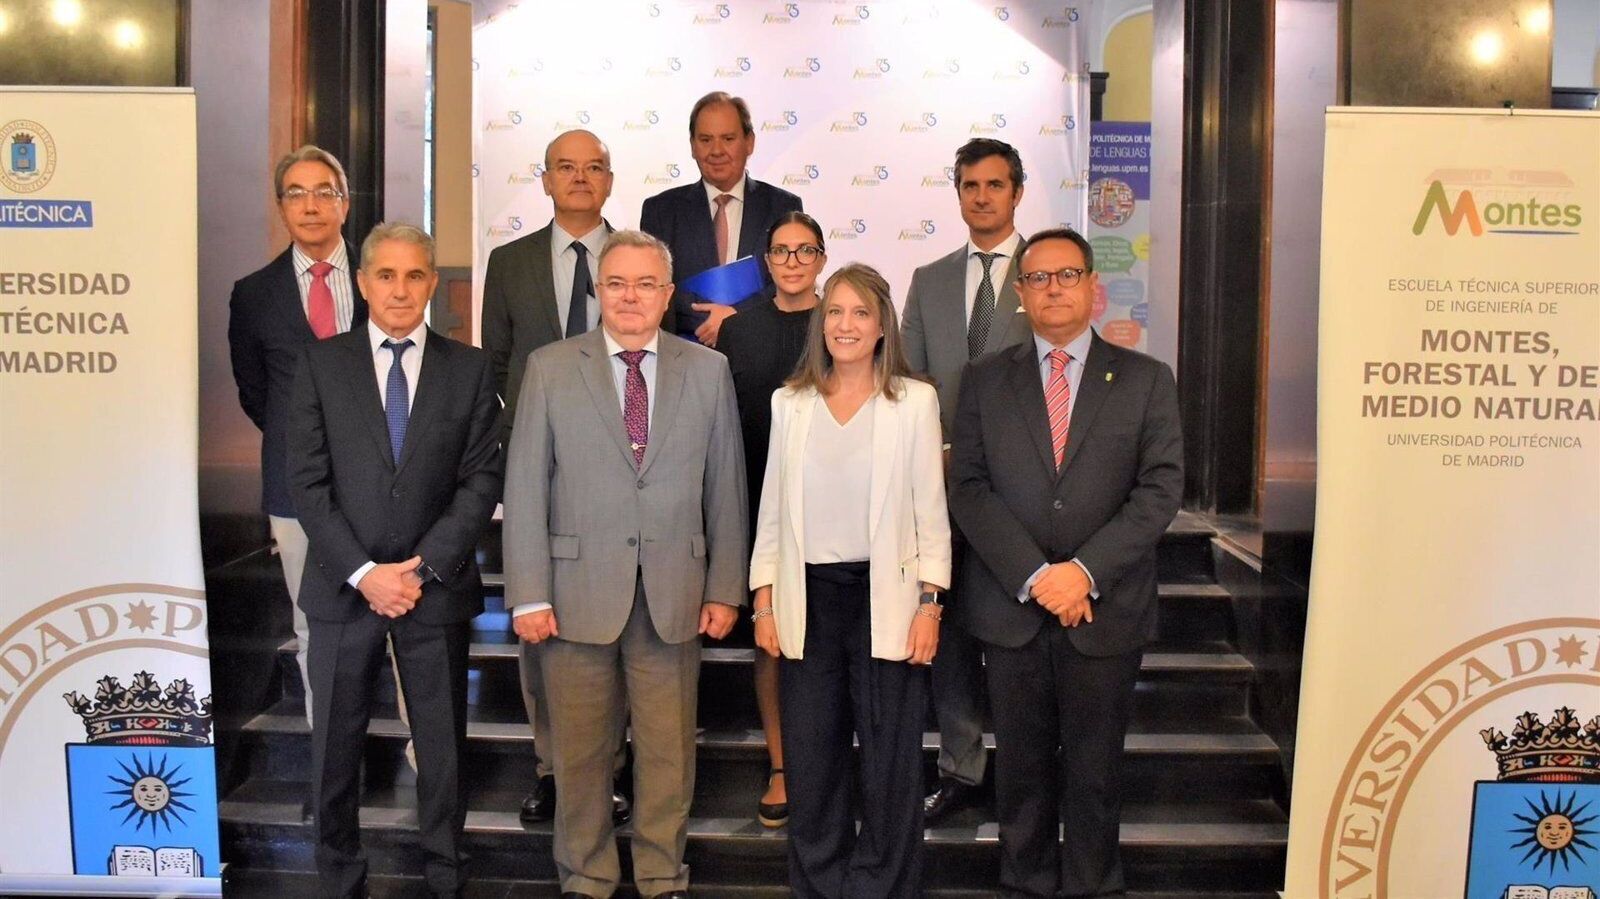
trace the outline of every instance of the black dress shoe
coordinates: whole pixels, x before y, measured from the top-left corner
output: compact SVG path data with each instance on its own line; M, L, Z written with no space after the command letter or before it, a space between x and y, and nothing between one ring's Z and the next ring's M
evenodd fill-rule
M758 801L758 821L765 827L771 829L781 828L787 823L788 815L788 802L774 803ZM768 780L769 785L772 777L784 774L783 769L775 768L770 771Z
M926 796L923 802L924 816L924 824L934 824L951 813L969 804L976 791L975 787L947 777L941 777L935 790Z
M537 823L549 821L554 817L557 796L554 776L547 775L539 778L534 791L523 800L519 817L525 823Z

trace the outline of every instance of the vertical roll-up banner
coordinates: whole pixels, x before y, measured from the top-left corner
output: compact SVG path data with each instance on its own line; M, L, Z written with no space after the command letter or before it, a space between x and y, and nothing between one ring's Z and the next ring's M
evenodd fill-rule
M192 90L0 89L0 573L0 894L44 892L102 895L217 895L220 887L206 608L197 518L198 325L195 102Z
M1600 117L1592 113L1349 108L1327 113L1320 300L1318 497L1286 889L1288 899L1591 899L1600 894Z

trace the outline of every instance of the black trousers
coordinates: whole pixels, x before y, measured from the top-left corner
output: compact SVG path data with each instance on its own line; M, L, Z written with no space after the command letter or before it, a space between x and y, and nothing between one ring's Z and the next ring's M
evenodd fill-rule
M780 661L781 702L784 713L783 741L790 816L788 826L790 889L800 899L887 899L921 895L922 808L921 737L926 715L926 672L908 663L872 659L868 566L864 562L806 566L807 611L803 659ZM860 739L861 826L858 834L852 807L852 734Z
M1055 897L1115 896L1126 891L1119 849L1122 757L1142 650L1109 657L1087 657L1071 644L1069 630L1050 620L1021 648L985 645L996 742L995 779L1001 848L1001 891L1004 896Z
M417 765L418 820L426 883L434 894L452 895L465 884L460 845L466 807L461 787L460 763L465 747L467 674L470 622L433 626L406 616L390 620L369 611L348 622L310 620L309 663L313 700L312 785L316 818L316 858L320 896L364 896L367 862L360 845L358 815L361 787L361 769L376 677L386 668L385 641L392 634L400 680L411 722Z

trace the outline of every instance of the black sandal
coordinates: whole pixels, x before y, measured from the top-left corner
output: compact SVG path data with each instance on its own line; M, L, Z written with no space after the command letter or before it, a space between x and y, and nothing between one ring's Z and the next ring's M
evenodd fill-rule
M786 824L788 817L788 802L775 803L758 802L758 820L765 828L774 829L782 827ZM769 771L769 785L771 777L785 773L783 768L774 768Z

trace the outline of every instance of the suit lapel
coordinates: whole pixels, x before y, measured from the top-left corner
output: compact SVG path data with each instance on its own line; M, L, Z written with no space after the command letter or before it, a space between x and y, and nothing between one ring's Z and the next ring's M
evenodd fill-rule
M1077 396L1074 401L1068 427L1068 440L1061 469L1062 474L1069 468L1087 436L1113 386L1117 360L1116 355L1098 335L1094 333Z
M611 435L616 446L629 466L633 465L633 454L628 441L621 411L620 400L616 393L609 359L602 329L597 327L581 338L573 338L582 341L580 352L584 357L580 367L580 372L606 432Z
M766 228L770 218L770 198L764 186L746 174L745 181L745 205L742 216L736 258L755 255L759 256L765 236Z
M1042 385L1039 374L1039 365L1034 345L1031 340L1015 348L1009 376L1015 402L1010 404L1019 415L1045 469L1055 478L1056 469Z
M808 390L795 396L794 405L790 414L792 419L786 434L784 469L792 474L784 483L792 533L796 535L797 547L804 558L804 487L803 482L804 452L819 397L815 390Z
M642 476L650 467L675 422L683 393L686 367L683 359L684 343L671 335L661 333L658 337L658 347L654 395L649 397L650 411L646 453L639 467L639 472Z
M535 233L527 245L527 262L531 275L530 283L539 301L534 304L552 340L560 340L563 334L559 317L558 306L562 301L556 291L552 261L553 223ZM548 286L541 290L540 285Z
M686 196L683 211L687 215L688 229L693 241L689 245L696 249L699 260L684 260L688 265L675 265L675 270L700 271L723 264L716 256L714 222L706 197L705 182L701 180L690 186Z
M1020 269L1018 260L1014 254L1009 262L1003 281L998 290L995 312L985 343L984 352L990 352L1011 345L1013 333L1016 328L1020 302L1015 287L1015 283ZM1022 324L1024 331L1028 331L1025 320Z
M351 330L357 330L366 324L368 317L368 309L366 301L360 291L357 275L360 263L359 249L347 241L346 245L347 259L347 266L350 275L352 306Z
M450 350L443 337L429 329L423 349L423 355L418 377L418 383L409 413L406 435L396 473L403 471L410 460L422 436L441 413L446 391Z
M395 467L383 402L378 390L373 358L374 352L365 327L359 331L350 332L349 376L355 384L359 385L356 390L356 412L365 421L367 429L379 450L379 454L391 469Z
M893 468L897 460L896 452L899 434L898 405L890 401L880 392L872 400L873 419L871 423L873 429L870 477L869 542L874 537L886 503Z
M295 272L291 246L275 262L270 294L277 308L272 317L294 332L301 339L307 342L313 342L317 339L310 327L305 308L300 298L299 289Z
M965 246L941 261L937 286L942 297L923 311L929 327L928 344L947 346L962 359L967 356L965 279L967 251Z

